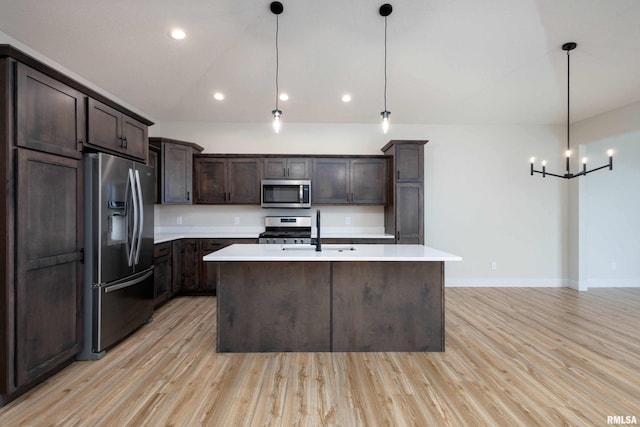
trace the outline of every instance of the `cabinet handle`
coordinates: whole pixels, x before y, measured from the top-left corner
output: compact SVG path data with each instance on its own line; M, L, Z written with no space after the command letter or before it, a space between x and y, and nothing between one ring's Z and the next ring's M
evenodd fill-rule
M400 172L401 171L397 170L397 178L399 181L400 177Z
M126 150L128 147L128 142L126 137L127 136L123 137L123 144L125 145L122 147Z
M400 238L400 234L399 230L396 234L396 239L399 240Z
M190 191L187 191L187 201L191 200L190 199Z
M83 141L83 139L82 138L78 140L77 144L79 147L79 151L82 151Z
M289 178L290 174L290 170L288 166L286 174L286 176L288 176Z

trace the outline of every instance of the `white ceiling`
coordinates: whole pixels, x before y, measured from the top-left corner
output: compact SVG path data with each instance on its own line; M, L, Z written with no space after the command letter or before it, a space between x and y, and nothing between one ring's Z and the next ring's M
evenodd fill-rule
M640 100L640 0L395 0L388 21L388 108L394 123L542 124L566 122L566 53L560 49L563 42L576 41L579 47L571 53L571 121L584 119ZM0 30L123 100L157 121L269 122L275 102L275 16L269 10L269 0L75 0L53 1L31 0L0 0ZM383 1L351 0L283 0L284 12L280 17L280 88L291 96L289 101L280 103L284 122L378 123L383 109L384 19L377 12ZM188 37L180 43L167 36L173 26L183 27ZM226 94L224 102L213 101L214 90ZM354 98L348 105L339 100L345 91Z

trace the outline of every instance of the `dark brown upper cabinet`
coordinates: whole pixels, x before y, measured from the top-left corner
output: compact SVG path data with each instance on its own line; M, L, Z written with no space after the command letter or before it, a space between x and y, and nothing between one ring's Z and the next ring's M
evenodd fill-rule
M52 78L21 63L17 63L16 114L17 146L74 158L82 158L82 146L85 139L85 115L84 110L85 96L80 92Z
M207 155L200 155L195 157L194 175L194 181L196 193L196 203L201 204L260 204L260 183L262 159L242 157L219 157Z
M94 146L141 160L147 162L148 138L148 127L141 122L95 99L89 98L88 103L88 144Z
M263 161L263 178L268 179L311 179L311 159L307 158L265 158Z
M194 155L202 151L203 147L190 142L182 141L159 137L150 137L149 144L160 149L160 158L158 175L159 177L159 184L160 200L162 204L192 204L194 199L193 194L193 159Z
M366 157L359 157L355 158L313 158L312 204L345 204L368 205L386 205L388 201L388 160L383 157L370 158Z

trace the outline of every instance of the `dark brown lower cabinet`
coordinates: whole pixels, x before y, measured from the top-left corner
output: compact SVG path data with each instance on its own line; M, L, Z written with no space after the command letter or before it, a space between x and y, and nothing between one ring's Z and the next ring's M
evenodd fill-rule
M81 298L82 270L82 237L83 227L82 204L82 177L81 160L18 148L17 163L16 267L16 290L15 313L16 324L15 359L15 378L18 387L58 368L72 359L79 350L82 324Z
M171 290L170 294L173 296L179 293L182 289L184 282L184 277L183 273L184 267L184 241L181 239L172 241L172 273Z
M154 245L154 306L156 307L168 300L170 296L172 283L172 271L171 242L165 242Z

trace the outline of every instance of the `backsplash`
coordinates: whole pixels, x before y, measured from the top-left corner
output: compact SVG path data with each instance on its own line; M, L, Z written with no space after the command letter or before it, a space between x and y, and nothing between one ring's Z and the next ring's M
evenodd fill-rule
M233 231L259 232L264 231L264 216L311 216L315 218L316 210L320 208L322 215L322 225L324 230L333 233L349 233L380 234L384 233L384 206L317 206L310 209L264 209L258 206L245 205L155 205L155 227L165 231L178 232L174 230L194 231L207 228L226 229Z

